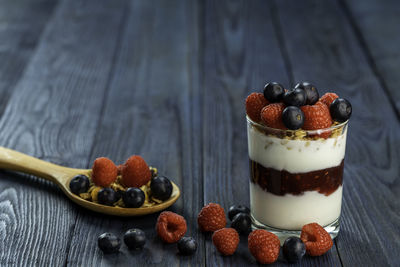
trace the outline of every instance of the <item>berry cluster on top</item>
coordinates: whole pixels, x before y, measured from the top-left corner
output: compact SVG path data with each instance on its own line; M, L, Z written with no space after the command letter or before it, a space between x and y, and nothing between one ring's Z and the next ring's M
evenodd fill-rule
M280 84L276 82L271 82L266 84L262 93L251 93L246 99L246 112L250 119L258 123L261 123L271 128L286 130L296 130L300 129L307 130L316 130L329 128L335 122L341 123L346 121L350 118L352 111L352 107L349 101L333 93L329 92L320 97L317 88L313 85L307 82L298 83L293 89L287 90Z

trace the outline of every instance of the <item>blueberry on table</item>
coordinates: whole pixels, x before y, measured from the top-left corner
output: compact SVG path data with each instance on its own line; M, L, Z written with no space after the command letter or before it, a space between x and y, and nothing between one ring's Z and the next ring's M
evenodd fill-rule
M97 197L100 204L111 206L117 201L117 195L115 191L111 188L103 188L98 192L98 196Z
M243 213L250 214L250 209L248 207L241 205L234 205L229 208L228 215L229 219L232 220L235 215L239 213Z
M118 252L121 246L121 242L119 238L113 234L111 233L102 233L98 238L98 245L101 250L105 253L113 253Z
M245 213L239 213L235 215L232 220L231 227L237 230L237 232L241 234L245 234L251 232L251 225L252 223L249 214Z
M88 177L84 175L78 175L74 177L73 177L70 182L70 188L71 192L78 195L82 193L84 193L88 191L90 182L89 181Z
M138 208L142 206L145 200L145 196L144 192L140 189L139 188L131 187L126 190L122 197L124 203L127 208Z
M308 105L312 105L316 103L319 99L319 94L317 88L313 85L308 82L301 82L296 85L295 88L299 88L304 90L306 94L306 104Z
M124 242L130 250L131 249L142 249L144 246L146 242L146 237L144 231L140 230L142 229L132 228L134 229L129 229L124 235Z
M172 193L172 184L169 179L163 176L158 176L154 178L153 178L151 182L150 187L152 194L155 198L163 201L169 199Z
M305 91L305 90L299 88L295 88L295 89L285 92L283 96L283 101L285 105L290 106L301 106L305 105L307 98Z
M268 83L264 86L264 90L263 93L265 98L271 103L278 102L282 99L284 93L284 89L282 85L276 82L270 82L272 83Z
M190 255L194 254L197 249L197 243L195 239L191 237L182 237L178 242L178 249L181 255Z
M350 117L352 113L352 107L349 101L345 99L341 98L336 98L330 105L329 109L333 120L337 121L338 122L343 122L347 121Z
M284 243L282 248L284 256L288 262L293 263L294 263L302 259L306 252L306 248L305 245L300 238L296 237L293 236L286 239Z
M283 110L282 115L282 120L284 124L288 129L295 130L301 128L304 124L304 120L305 120L303 111L298 107L294 106L288 106Z

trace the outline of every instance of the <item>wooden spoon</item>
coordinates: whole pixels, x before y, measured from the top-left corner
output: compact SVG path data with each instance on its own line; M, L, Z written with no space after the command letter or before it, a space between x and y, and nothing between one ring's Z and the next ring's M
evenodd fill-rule
M67 196L69 198L78 205L93 211L111 215L122 216L139 216L154 213L165 209L176 202L180 195L180 191L176 184L172 182L173 190L171 197L167 200L159 204L150 207L132 208L115 207L103 205L89 201L83 199L71 192L69 186L70 180L75 176L81 174L88 176L91 170L89 169L78 169L60 166L52 163L41 160L13 150L2 147L0 147L0 168L31 174L53 182L58 185Z

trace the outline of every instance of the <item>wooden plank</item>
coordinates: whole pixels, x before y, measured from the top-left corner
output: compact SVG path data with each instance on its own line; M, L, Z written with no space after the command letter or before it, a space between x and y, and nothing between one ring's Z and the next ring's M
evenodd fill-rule
M2 132L0 136L0 144L53 162L74 167L87 167L88 158L93 142L108 78L117 41L118 29L121 23L121 14L125 8L124 1L114 1L106 6L99 5L98 1L64 1L58 6L45 31L34 55L11 97L0 121ZM79 209L66 198L56 186L44 181L27 176L1 172L0 191L0 232L2 237L0 243L0 264L10 266L16 265L61 266L65 264L69 238Z
M134 1L128 10L127 19L110 89L106 99L105 109L92 155L91 161L100 156L107 156L119 164L133 154L142 155L149 164L157 167L160 173L165 175L177 183L182 190L182 196L169 210L182 214L187 220L188 228L187 235L192 236L199 242L198 252L190 257L183 257L179 255L175 244L168 245L161 242L154 229L158 214L134 218L122 218L100 215L88 212L80 213L74 230L71 248L68 258L68 266L143 266L153 264L165 266L192 265L205 266L203 235L197 231L197 213L202 205L201 160L201 126L200 107L201 93L198 83L198 12L196 3L182 0L172 1ZM105 255L97 248L97 237L104 232L113 232L122 238L125 231L134 227L144 229L148 240L143 251L130 252L123 243L119 254L114 255Z
M292 1L276 1L288 54L293 66L294 76L297 81L307 80L313 81L322 93L326 91L336 91L340 96L350 99L354 108L348 133L345 173L344 199L340 233L336 243L340 257L344 265L353 266L394 266L399 264L396 255L400 248L400 223L399 216L400 206L398 185L400 176L399 161L400 130L399 123L387 99L382 96L384 92L373 72L340 6L335 1L305 1L300 5L294 6Z

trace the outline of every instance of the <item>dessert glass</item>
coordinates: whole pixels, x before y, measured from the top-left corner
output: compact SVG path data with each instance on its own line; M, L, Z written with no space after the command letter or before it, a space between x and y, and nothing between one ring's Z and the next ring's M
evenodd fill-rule
M347 121L326 129L316 130L282 130L270 128L253 121L247 115L248 146L250 163L250 207L254 228L266 229L278 235L281 239L291 235L300 236L302 226L309 223L316 222L325 228L332 238L336 237L340 229L339 220L341 210L344 160L347 130Z

